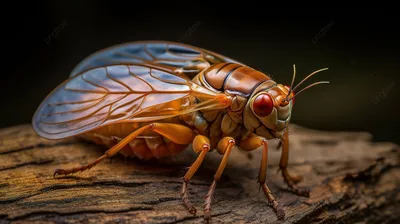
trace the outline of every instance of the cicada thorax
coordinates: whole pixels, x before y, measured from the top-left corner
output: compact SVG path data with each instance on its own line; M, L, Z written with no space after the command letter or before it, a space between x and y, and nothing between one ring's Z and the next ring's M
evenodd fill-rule
M221 92L231 96L232 98L231 104L228 108L220 110L203 110L192 113L184 117L185 121L204 133L211 139L211 145L215 147L218 141L224 136L229 136L239 140L247 135L250 132L243 126L243 112L247 102L254 89L262 83L271 79L268 76L254 69L235 63L220 63L212 66L199 73L193 80L196 83L212 90Z
M210 67L199 74L197 77L198 80L202 85L217 91L225 92L232 95L239 95L247 98L259 84L271 78L262 73L249 67L234 63L220 63Z

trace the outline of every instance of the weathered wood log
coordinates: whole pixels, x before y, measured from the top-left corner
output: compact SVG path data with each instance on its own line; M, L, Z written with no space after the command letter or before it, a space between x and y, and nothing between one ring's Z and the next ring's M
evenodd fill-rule
M111 160L105 161L88 171L65 177L53 178L53 171L57 168L66 168L91 161L102 155L105 149L100 146L71 139L56 141L45 140L37 136L28 124L0 130L0 223L203 223L202 211L203 201L221 157L218 153L209 153L204 164L189 185L190 198L199 211L196 216L190 215L182 204L180 195L181 179L185 170L195 159L195 154L190 150L178 157L162 162L145 162L116 156ZM285 221L278 221L276 216L259 187L256 180L260 163L261 150L257 150L248 155L234 149L222 178L218 183L212 211L212 223L354 223L359 221L365 223L394 223L400 221L400 155L398 146L391 143L374 143L368 133L330 132L310 130L292 124L290 135L290 171L305 176L300 185L310 187L311 193L309 198L297 196L288 191L280 173L277 173L281 150L276 150L277 140L270 143L268 176L267 183L286 213Z

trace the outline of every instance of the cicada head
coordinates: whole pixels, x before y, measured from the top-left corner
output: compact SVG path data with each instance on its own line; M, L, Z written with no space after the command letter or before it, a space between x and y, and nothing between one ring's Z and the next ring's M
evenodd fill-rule
M246 106L244 117L244 125L249 129L254 130L257 135L269 138L273 138L281 135L284 130L287 126L290 120L291 112L293 105L293 99L288 99L287 96L289 92L289 89L283 85L279 84L274 84L268 80L263 86L271 85L269 88L259 89L259 91L253 93ZM294 96L294 93L290 93L289 96Z
M295 78L295 72L290 86L277 83L271 80L266 81L257 87L250 96L244 111L244 124L247 129L251 130L258 135L269 139L272 138L280 138L289 124L293 106L295 101L295 97L301 92L318 84L327 83L329 82L318 82L310 85L295 93L296 88L310 77L318 72L327 69L323 69L316 71L305 78L292 89Z

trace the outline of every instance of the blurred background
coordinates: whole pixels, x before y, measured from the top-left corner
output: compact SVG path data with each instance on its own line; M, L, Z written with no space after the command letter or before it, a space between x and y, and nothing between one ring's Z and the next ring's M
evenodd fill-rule
M161 40L176 41L201 47L227 56L247 64L254 68L270 74L279 83L290 84L293 72L293 64L296 64L297 74L296 83L315 70L328 67L328 71L323 72L308 81L307 84L321 80L329 80L331 84L317 86L301 94L296 100L292 122L305 127L325 130L366 131L372 133L376 141L389 141L400 143L399 88L400 37L398 13L390 9L336 8L303 9L297 8L269 8L262 4L226 3L220 6L199 2L187 2L183 4L132 1L128 3L100 1L82 1L78 3L68 3L64 1L30 4L18 3L10 8L4 6L2 17L3 55L6 60L2 65L4 70L0 84L2 106L0 124L1 128L30 122L33 114L39 104L50 91L67 78L74 66L89 55L103 48L130 41L145 40Z

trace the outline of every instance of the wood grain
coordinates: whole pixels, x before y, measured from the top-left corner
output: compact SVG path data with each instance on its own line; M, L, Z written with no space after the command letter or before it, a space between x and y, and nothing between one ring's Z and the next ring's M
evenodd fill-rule
M221 158L216 152L208 154L204 163L189 185L190 198L198 210L197 216L190 215L182 205L180 196L181 180L186 168L196 159L194 153L190 150L179 156L162 162L158 161L144 162L119 156L101 163L91 170L65 177L53 178L53 171L57 168L67 168L92 161L103 154L104 147L72 139L53 141L42 139L35 134L28 124L0 130L0 223L203 223L202 210L204 199ZM249 155L233 149L227 168L217 186L212 211L212 223L353 223L357 222L370 223L395 223L400 221L400 155L398 146L391 143L373 143L371 134L354 132L326 132L306 129L293 124L290 133L290 172L304 176L304 180L299 185L311 188L310 198L296 196L287 190L280 173L277 173L281 150L276 150L277 141L272 141L270 145L267 183L286 213L286 220L279 221L257 184L257 177L262 150L256 150Z

